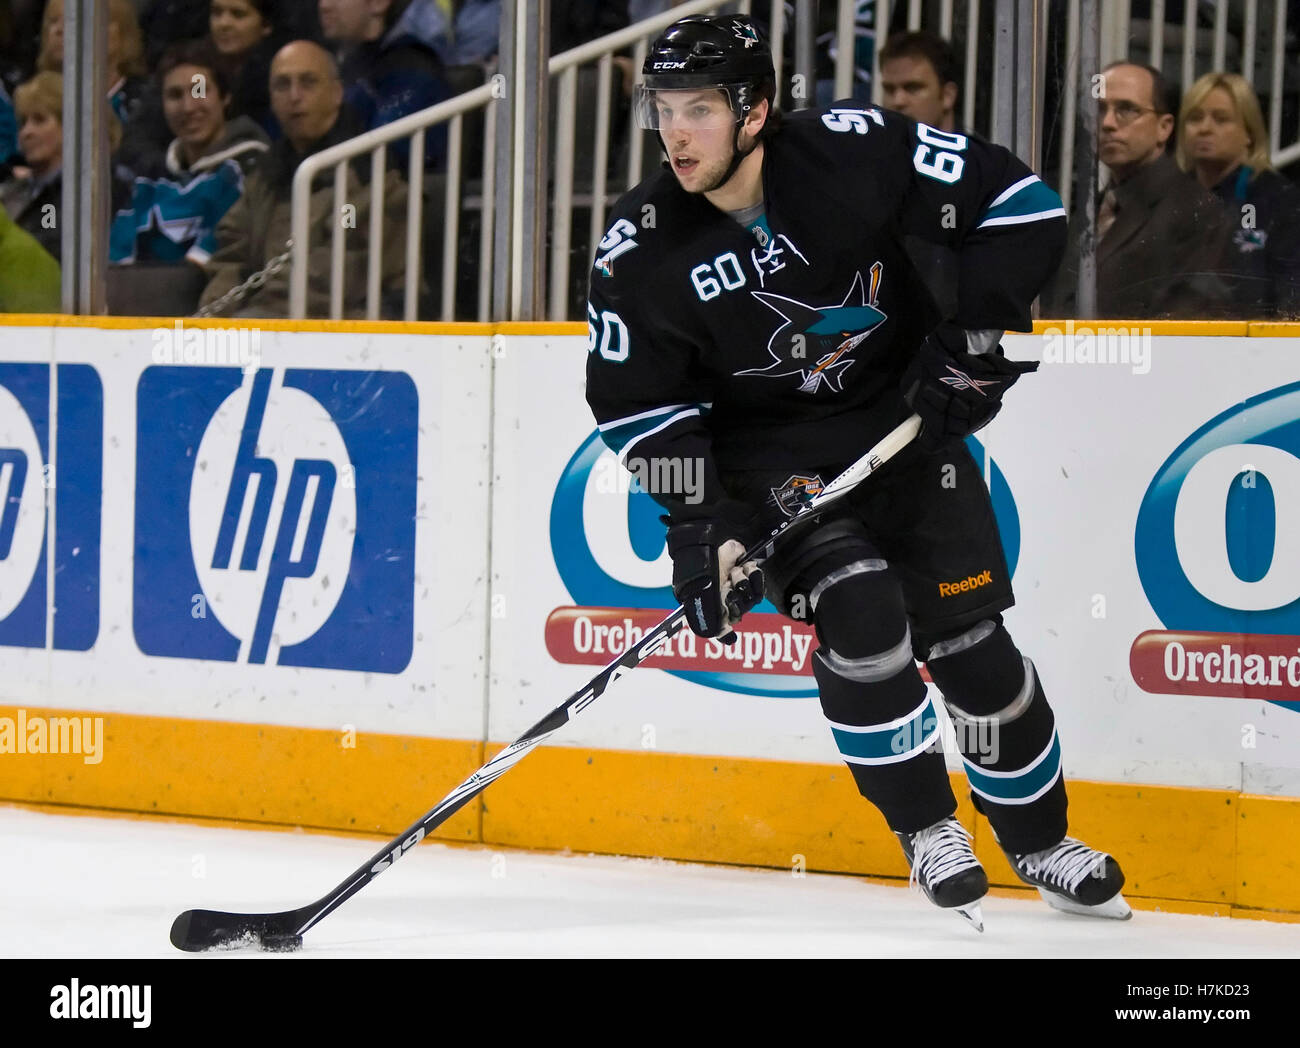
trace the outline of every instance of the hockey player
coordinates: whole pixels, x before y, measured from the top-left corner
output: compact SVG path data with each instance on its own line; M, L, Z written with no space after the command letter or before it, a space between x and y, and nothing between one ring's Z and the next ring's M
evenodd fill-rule
M1029 330L1031 302L1060 261L1066 226L1059 198L1009 152L970 135L943 132L892 113L852 103L786 116L773 108L774 72L768 46L742 17L682 18L653 43L634 102L639 125L658 131L668 163L618 203L590 276L587 397L605 441L627 465L692 463L695 469L648 469L649 476L704 478L689 490L651 490L666 510L674 592L697 635L722 638L765 594L785 615L813 620L820 644L812 662L823 711L860 792L883 812L927 897L983 927L978 903L989 885L956 813L932 707L914 658L925 662L957 725L997 733L994 760L974 752L975 732L958 730L973 798L1020 876L1058 907L1107 916L1129 916L1115 859L1067 836L1066 795L1054 717L1032 663L1018 652L999 615L1014 602L988 491L962 439L994 418L1006 389L1035 365L1008 361L997 344L1004 329ZM746 548L915 410L924 422L919 438L759 570L736 561ZM941 318L901 246L910 232L958 251L960 280L956 315Z

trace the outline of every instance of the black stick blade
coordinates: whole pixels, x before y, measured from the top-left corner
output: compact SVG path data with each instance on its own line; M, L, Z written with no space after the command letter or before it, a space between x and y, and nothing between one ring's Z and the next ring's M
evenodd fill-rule
M170 933L170 941L177 949L188 952L200 952L211 949L256 946L262 948L281 948L273 944L296 936L303 919L299 910L270 914L244 914L205 910L189 910L179 915L173 923ZM268 947L267 938L273 941Z

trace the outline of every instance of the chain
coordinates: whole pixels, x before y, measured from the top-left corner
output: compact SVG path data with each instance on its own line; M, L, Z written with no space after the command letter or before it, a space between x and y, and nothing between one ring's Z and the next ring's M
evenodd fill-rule
M286 241L285 251L269 260L264 267L220 297L207 305L198 309L192 316L199 318L224 315L229 308L247 295L261 288L287 265L291 257L293 242L292 239Z

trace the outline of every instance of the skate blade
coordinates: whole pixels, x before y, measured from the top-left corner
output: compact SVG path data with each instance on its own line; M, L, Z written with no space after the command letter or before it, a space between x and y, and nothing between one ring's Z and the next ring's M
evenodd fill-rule
M1092 906L1084 905L1062 894L1052 892L1040 887L1038 890L1040 895L1050 906L1060 911L1077 915L1127 921L1132 915L1132 909L1120 893L1105 902Z
M952 909L962 917L981 934L984 930L984 927L980 903L978 901L964 906L953 907Z

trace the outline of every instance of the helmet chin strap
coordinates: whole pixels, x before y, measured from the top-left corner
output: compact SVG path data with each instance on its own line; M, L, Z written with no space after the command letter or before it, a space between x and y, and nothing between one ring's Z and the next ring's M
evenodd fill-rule
M744 153L740 152L740 141L743 124L737 127L733 143L733 157L727 168L723 178L718 184L717 188L724 186L734 175L745 158L753 151L753 147Z
M724 175L713 189L719 189L726 185L734 175L745 158L749 156L757 146L757 138L750 149L742 153L739 149L742 124L737 127L733 144L733 157L726 170Z

